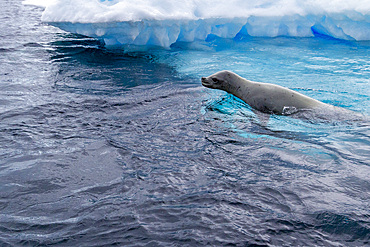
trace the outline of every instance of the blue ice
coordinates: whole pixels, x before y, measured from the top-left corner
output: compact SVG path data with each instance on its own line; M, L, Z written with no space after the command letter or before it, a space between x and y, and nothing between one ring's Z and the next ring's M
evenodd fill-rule
M46 5L44 0L40 0L45 7L42 17L43 21L66 31L87 36L102 39L108 46L123 45L140 45L168 47L177 42L190 42L207 40L207 37L214 36L223 38L240 39L247 37L276 37L280 36L293 37L311 37L319 35L346 40L370 40L370 1L360 0L344 4L340 1L328 0L318 1L310 0L306 1L296 0L253 0L249 1L239 0L186 0L179 2L168 0L140 0L136 1L118 0L51 0ZM24 2L36 4L38 0L29 0Z

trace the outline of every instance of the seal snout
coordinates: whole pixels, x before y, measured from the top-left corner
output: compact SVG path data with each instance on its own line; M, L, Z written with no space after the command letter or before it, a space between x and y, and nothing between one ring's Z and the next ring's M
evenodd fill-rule
M201 80L202 85L206 87L209 87L210 85L210 84L207 79L206 77L202 77Z

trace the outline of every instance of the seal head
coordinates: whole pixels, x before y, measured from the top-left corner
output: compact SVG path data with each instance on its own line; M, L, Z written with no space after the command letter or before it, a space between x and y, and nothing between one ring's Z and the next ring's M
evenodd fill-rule
M234 87L234 83L229 83L231 82L241 80L238 78L239 76L232 72L228 71L221 71L207 77L202 77L201 81L203 86L209 88L223 90L228 92L232 92L229 90Z

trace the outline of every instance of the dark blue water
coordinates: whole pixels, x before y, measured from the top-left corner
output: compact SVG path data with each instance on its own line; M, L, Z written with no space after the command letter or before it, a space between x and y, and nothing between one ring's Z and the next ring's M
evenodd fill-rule
M304 39L283 38L269 39L257 38L240 41L214 39L204 43L178 44L169 50L159 49L132 51L105 48L101 42L85 37L68 34L39 22L42 9L21 5L20 1L3 0L0 17L0 246L319 246L367 246L370 240L370 129L368 120L358 121L351 118L325 122L307 121L273 115L267 125L261 125L249 106L225 93L201 87L199 78L224 69L232 70L252 80L276 83L288 87L325 102L352 110L360 114L370 115L370 46L368 42L346 42L323 37Z

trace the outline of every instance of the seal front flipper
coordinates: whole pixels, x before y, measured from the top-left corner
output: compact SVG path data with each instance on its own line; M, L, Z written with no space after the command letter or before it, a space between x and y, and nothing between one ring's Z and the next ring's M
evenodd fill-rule
M272 114L266 113L264 113L260 111L253 109L251 110L254 112L258 119L260 124L265 127L266 125L267 127L267 124L271 115Z

